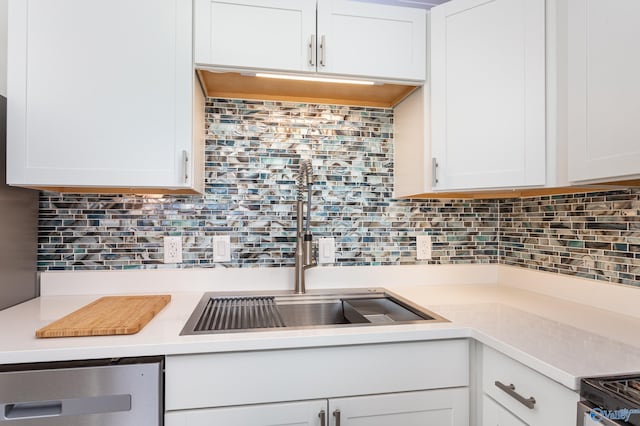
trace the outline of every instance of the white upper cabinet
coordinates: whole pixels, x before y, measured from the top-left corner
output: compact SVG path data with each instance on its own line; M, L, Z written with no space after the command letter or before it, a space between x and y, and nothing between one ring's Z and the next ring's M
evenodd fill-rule
M612 0L604 2L581 0L568 0L568 128L569 150L569 179L573 181L613 179L640 175L640 51L638 45L640 38L640 2L636 0Z
M432 154L437 164L433 188L437 191L545 185L545 0L453 0L431 9L431 59L431 120Z
M190 0L9 0L8 151L7 182L12 185L53 188L73 187L146 188L168 188L184 190L202 190L201 173L194 163L199 154L194 141L204 138L195 134L201 125L194 126L194 101L203 102L194 84L192 57L192 8Z
M315 71L316 0L235 0L231 1L213 0L195 0L195 43L194 47L195 61L196 65L241 68L257 68L273 70L308 71Z
M393 79L424 80L426 73L426 14L424 10L413 8L371 4L356 1L336 0L318 0L318 71L342 75L370 76Z
M170 411L165 416L165 426L187 425L191 426L232 425L258 426L262 425L281 426L325 426L330 425L353 426L368 426L391 425L414 426L430 425L447 426L469 426L468 406L469 392L468 387L373 395L317 400L265 404L239 405L228 407Z
M426 77L426 12L422 9L375 4L345 0L200 0L195 0L195 62L197 67L227 70L269 70L289 72L317 73L396 80L424 81Z

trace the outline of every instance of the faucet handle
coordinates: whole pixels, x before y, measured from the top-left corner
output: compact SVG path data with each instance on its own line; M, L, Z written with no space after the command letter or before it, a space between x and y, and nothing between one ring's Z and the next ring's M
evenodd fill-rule
M304 234L304 256L305 254L304 262L305 266L310 266L315 264L316 253L314 252L313 237L309 231Z

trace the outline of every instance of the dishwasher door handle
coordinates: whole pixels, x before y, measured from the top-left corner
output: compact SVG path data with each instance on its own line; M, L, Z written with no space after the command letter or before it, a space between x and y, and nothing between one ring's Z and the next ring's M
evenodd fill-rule
M62 401L39 401L37 402L28 402L22 403L6 404L3 411L4 417L0 419L0 421L5 419L10 420L22 418L42 417L59 416L62 412Z
M120 395L111 395L64 399L60 400L41 401L13 403L0 405L2 409L0 418L0 422L22 419L50 417L61 417L81 415L86 415L131 411L131 394L122 394Z

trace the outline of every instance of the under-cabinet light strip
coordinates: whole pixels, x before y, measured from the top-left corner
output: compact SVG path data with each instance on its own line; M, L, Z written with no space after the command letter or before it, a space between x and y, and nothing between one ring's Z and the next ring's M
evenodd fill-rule
M255 76L260 77L278 79L294 80L301 81L321 82L330 83L350 84L363 85L375 85L375 82L371 81L357 80L339 79L333 78L319 77L276 74L256 73Z

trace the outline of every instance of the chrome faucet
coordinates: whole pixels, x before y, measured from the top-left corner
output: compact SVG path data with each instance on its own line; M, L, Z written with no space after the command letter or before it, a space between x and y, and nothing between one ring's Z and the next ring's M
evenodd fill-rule
M314 259L313 252L312 235L310 231L311 202L312 198L313 171L310 160L300 160L297 178L297 217L296 240L295 263L295 287L294 291L297 295L306 293L305 284L305 270L317 265ZM306 226L304 226L304 196L305 186L307 191L306 222Z

